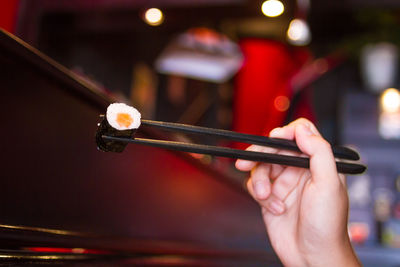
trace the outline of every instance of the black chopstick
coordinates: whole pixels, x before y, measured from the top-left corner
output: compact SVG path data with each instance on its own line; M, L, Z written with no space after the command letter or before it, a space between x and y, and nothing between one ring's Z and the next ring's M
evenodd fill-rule
M282 149L294 151L301 152L297 145L294 141L285 139L275 138L270 138L262 136L247 134L225 130L182 124L177 123L165 122L146 120L141 120L142 125L143 125L161 128L168 130L180 131L181 132L201 134L215 136L223 137L229 140L237 141L246 143L272 147ZM332 146L333 153L336 158L352 160L359 160L360 158L359 154L355 151L346 147L340 146Z
M309 159L304 157L298 157L283 155L250 151L235 149L224 147L218 147L206 145L194 144L150 139L136 138L134 139L102 135L102 138L113 141L138 144L168 149L192 153L205 154L246 160L286 165L305 168L309 168ZM340 162L336 162L338 172L348 174L359 174L364 172L366 168L365 166L358 164Z

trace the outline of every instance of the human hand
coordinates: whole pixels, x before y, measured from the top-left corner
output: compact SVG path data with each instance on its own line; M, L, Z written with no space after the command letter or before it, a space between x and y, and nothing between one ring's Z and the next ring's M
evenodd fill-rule
M285 266L360 266L350 243L347 230L348 209L349 204L346 186L345 176L337 173L335 161L330 144L322 138L315 126L309 121L305 119L299 119L282 128L277 128L270 132L270 137L281 138L295 140L302 153L283 151L272 148L253 145L248 150L297 156L310 156L310 169L304 169L295 167L238 160L235 165L239 170L252 172L247 184L248 191L261 206L263 218L271 244L280 259Z

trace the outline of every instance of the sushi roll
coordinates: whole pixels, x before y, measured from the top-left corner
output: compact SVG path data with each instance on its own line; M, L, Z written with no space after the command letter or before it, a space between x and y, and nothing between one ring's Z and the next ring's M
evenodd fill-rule
M113 103L107 108L106 117L109 124L114 128L118 130L128 130L135 129L139 128L141 121L141 114L134 108L123 103Z
M106 116L101 115L102 119L101 123L99 123L98 128L96 134L96 142L99 150L107 152L121 152L126 148L127 143L103 139L102 136L104 135L118 137L129 138L133 138L136 131L139 127L141 123L141 114L134 108L125 104L121 103L112 103L107 109Z

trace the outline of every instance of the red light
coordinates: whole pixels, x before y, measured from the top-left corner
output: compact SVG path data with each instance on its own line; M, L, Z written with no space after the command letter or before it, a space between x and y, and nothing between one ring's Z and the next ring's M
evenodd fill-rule
M352 242L359 243L359 244L365 242L369 235L369 225L365 223L360 222L356 222L354 223L350 223L348 228L350 239Z
M51 247L26 247L25 250L32 251L32 252L49 253L64 253L83 254L110 254L110 252L106 251L90 249L80 248L71 248Z
M283 96L277 96L274 101L274 106L277 110L282 112L286 111L289 107L290 106L290 102L288 98L289 97Z

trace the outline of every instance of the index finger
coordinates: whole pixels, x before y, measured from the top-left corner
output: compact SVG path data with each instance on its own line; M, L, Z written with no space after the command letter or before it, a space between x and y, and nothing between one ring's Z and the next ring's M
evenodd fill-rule
M235 164L236 168L242 171L249 171L253 169L258 163L254 161L243 160L239 159L240 160L237 160ZM264 146L255 145L251 145L245 150L250 151L269 153L276 153L278 150L275 148L268 147ZM269 137L274 137L285 138L285 135L281 127L280 129L279 127L274 129L270 132Z
M235 162L235 167L238 169L242 171L249 171L253 169L258 163L254 161L251 161L239 159ZM263 148L262 146L255 145L251 145L245 150L250 151L261 152Z

